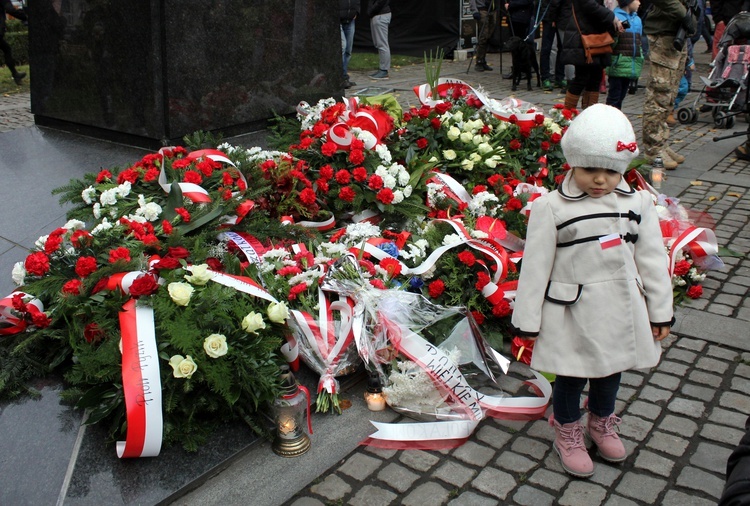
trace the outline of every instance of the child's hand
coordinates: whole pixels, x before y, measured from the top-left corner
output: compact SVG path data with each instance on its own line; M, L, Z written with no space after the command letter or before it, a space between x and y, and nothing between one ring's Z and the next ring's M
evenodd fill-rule
M655 341L661 341L669 335L670 331L670 326L652 326L652 333Z

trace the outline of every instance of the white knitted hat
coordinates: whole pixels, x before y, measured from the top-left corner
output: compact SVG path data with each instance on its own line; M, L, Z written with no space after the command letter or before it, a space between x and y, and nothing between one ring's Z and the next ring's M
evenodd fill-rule
M572 167L592 167L610 169L623 174L632 160L639 154L634 131L628 119L619 109L603 104L596 104L587 108L572 121L562 138L561 143L562 150L568 164Z

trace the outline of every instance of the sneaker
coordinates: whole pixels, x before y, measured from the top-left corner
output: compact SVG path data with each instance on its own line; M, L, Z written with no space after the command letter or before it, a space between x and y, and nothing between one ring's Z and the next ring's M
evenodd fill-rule
M568 84L567 80L563 79L562 80L558 80L555 82L555 86L561 89L567 89L568 85Z
M750 148L749 150L747 146L748 145L744 144L739 146L733 151L735 155L738 159L746 161L750 161Z
M550 418L550 424L554 426L556 437L553 443L553 448L560 457L563 469L569 474L581 478L588 478L594 474L594 465L590 457L584 442L584 435L583 428L579 421L572 422L567 424L561 424Z
M388 71L382 70L380 70L369 76L371 79L378 80L385 80L389 79L389 75Z
M555 86L554 85L550 80L544 80L542 86L543 91L553 91Z
M686 158L682 155L676 152L669 147L666 147L665 150L671 159L675 161L676 163L680 164L684 163Z
M614 430L623 422L620 418L613 414L606 417L599 417L589 412L588 416L587 429L588 436L597 447L599 455L608 462L617 463L624 461L627 457L627 453L622 442L617 434Z
M18 72L12 76L16 84L20 86L22 84L22 80L28 75L24 72Z

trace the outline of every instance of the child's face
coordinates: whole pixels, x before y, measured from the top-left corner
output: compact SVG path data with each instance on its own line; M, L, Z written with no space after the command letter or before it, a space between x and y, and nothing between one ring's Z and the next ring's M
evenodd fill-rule
M638 11L638 10L640 6L640 0L634 0L625 8L626 12L631 13Z
M622 177L620 173L613 170L593 167L574 167L572 177L579 188L592 198L599 198L612 192L620 181Z

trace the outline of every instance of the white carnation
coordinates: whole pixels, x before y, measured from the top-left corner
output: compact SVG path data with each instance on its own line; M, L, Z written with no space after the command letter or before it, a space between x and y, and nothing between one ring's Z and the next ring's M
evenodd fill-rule
M458 234L449 234L445 236L444 237L442 243L445 246L450 246L460 244L464 242L460 237Z
M12 271L12 279L14 283L18 286L22 286L25 281L26 272L23 261L18 261L20 262L15 263Z
M100 224L99 224L91 231L92 235L98 235L100 232L108 230L112 228L113 227L112 223L110 223L106 217L104 218L103 218Z
M157 204L153 202L151 202L144 205L137 210L136 214L143 216L146 220L150 221L154 221L158 219L161 215L162 211L162 207Z
M118 196L117 188L111 188L113 189L106 190L101 194L99 199L102 206L109 206L117 204L117 194Z
M81 230L85 228L85 223L79 220L73 219L72 219L67 222L62 226L67 230Z
M96 194L96 190L93 186L89 186L89 187L83 190L81 195L82 199L87 205L91 205Z

